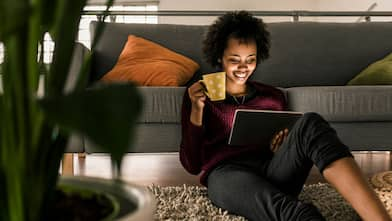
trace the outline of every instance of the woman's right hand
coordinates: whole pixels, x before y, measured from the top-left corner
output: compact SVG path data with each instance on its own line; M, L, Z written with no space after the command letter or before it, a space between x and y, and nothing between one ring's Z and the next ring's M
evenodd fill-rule
M274 135L270 143L270 148L273 153L274 153L278 150L285 139L287 138L289 131L286 127L284 130L279 131L276 133Z
M205 89L204 85L200 82L195 82L195 83L191 85L188 89L188 93L192 104L192 109L194 109L197 111L203 111L205 103L206 97L205 92L204 94Z
M193 124L200 126L202 125L202 117L203 111L205 104L206 97L205 92L204 94L205 89L204 85L200 82L195 82L195 83L191 85L188 89L189 98L190 98L192 105L192 107L190 119Z

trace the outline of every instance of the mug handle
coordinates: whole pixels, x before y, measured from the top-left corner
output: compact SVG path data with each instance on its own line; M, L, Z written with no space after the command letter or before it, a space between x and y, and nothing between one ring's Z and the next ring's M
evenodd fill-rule
M200 84L201 82L202 87L203 85L204 91L204 92L207 96L208 97L210 98L210 96L207 89L206 85L203 79L198 81Z

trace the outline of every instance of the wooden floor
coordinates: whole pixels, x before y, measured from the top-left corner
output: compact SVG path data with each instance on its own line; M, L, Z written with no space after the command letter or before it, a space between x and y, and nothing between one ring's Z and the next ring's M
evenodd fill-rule
M188 174L181 165L178 159L178 153L161 153L157 154L129 154L124 158L122 176L123 180L139 184L140 185L149 185L154 184L164 186L188 184L193 185L198 185L198 177ZM73 171L75 175L100 177L107 178L111 178L112 174L111 175L110 156L103 154L88 154L84 157L79 157L75 153L73 158L74 166ZM353 152L355 159L366 176L370 177L374 174L383 171L392 170L392 157L390 152L384 151L378 152ZM318 172L318 171L314 166L307 181L307 184L322 182L325 182Z

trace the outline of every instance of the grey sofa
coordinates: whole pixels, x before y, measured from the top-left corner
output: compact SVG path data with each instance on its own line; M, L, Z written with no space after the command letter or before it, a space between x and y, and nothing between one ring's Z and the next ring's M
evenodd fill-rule
M287 94L290 109L297 111L309 111L318 112L328 120L337 131L342 140L353 150L392 150L392 85L378 86L346 86L347 82L370 64L392 52L392 22L352 23L282 22L268 24L272 39L270 58L259 66L251 79L256 80L282 88ZM108 23L93 56L91 82L96 81L113 67L130 33L151 40L192 59L200 64L200 69L193 80L197 79L201 74L215 71L202 58L201 45L207 26L176 25L168 24L130 24ZM180 121L182 97L186 87L140 87L145 102L143 114L138 123L136 140L129 152L178 152L181 138ZM89 153L99 151L93 143L84 138L84 150ZM75 57L88 52L78 45ZM93 36L97 23L93 22L90 26L90 30Z

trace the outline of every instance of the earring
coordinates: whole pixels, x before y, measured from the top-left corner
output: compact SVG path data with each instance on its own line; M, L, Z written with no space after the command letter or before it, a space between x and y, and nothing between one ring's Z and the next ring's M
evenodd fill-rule
M217 62L220 63L221 63L221 59L217 59Z

